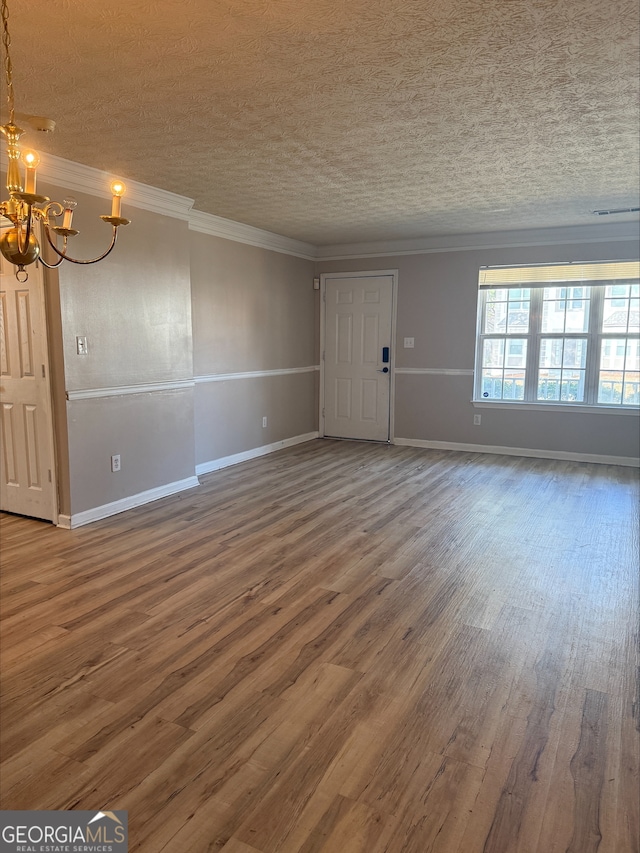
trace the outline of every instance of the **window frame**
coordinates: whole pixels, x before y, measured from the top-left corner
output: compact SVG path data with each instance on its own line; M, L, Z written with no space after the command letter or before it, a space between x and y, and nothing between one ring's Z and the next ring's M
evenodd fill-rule
M524 281L511 281L483 285L481 277L478 298L473 397L474 405L497 407L560 408L568 410L605 410L609 412L638 413L640 409L638 404L615 403L598 403L603 340L612 340L614 347L630 340L640 340L640 331L610 332L602 328L607 287L619 284L638 284L638 279L605 278L537 281L532 274ZM586 340L587 351L584 372L584 400L538 400L541 344L545 339ZM523 399L482 397L484 341L494 339L506 342L510 339L525 340L527 351ZM567 293L565 303L565 332L542 332L544 288L561 288L585 287L589 289L589 317L586 331L566 331L566 314L575 299ZM490 290L530 289L529 324L527 332L519 330L509 333L506 324L504 333L484 332L488 301L486 296ZM503 269L509 271L528 270L532 268L511 267L507 268L484 268L480 270ZM554 265L544 265L546 271ZM630 290L627 299L634 298Z

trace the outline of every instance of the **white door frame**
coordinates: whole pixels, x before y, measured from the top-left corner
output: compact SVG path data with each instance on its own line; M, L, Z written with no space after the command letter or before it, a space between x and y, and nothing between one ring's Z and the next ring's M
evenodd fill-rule
M320 318L320 370L319 433L320 437L325 437L325 363L326 341L326 279L340 279L391 276L392 281L391 336L390 349L391 353L390 366L389 421L389 436L388 443L394 444L395 378L396 326L398 269L388 269L386 270L370 270L330 273L321 273L320 278L321 287L320 292L321 305Z

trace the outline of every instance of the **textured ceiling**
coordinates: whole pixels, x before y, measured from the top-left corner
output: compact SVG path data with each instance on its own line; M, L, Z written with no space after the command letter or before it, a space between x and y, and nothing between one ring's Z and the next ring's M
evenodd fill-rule
M593 209L638 206L638 9L636 0L109 0L9 0L17 112L53 117L58 122L54 135L29 133L29 144L58 156L194 198L194 208L319 245L596 222Z

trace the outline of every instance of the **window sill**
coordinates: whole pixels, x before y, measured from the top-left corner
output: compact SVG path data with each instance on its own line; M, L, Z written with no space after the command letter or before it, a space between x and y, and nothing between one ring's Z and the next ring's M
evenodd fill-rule
M601 405L576 405L561 403L537 403L513 401L488 401L472 400L472 405L477 408L515 409L525 411L564 412L571 412L585 414L595 414L635 416L640 416L640 407L605 406Z

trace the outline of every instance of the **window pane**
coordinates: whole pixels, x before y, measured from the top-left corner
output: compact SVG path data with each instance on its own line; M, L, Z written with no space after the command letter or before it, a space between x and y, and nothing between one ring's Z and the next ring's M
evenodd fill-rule
M567 307L565 332L584 332L588 330L589 322L589 300L572 300Z
M539 367L544 368L554 368L563 367L586 368L587 339L577 338L542 338L540 344L540 360Z
M486 298L487 302L503 302L507 301L508 289L491 289L486 292Z
M627 332L629 316L629 300L604 299L603 326L603 331L608 332Z
M509 303L507 329L508 333L526 333L529 328L529 312L530 302Z
M619 370L630 369L640 369L639 361L640 357L640 347L637 339L618 339L603 338L602 343L600 365L601 369Z
M640 371L640 341L637 339L628 339L626 347L625 369L628 371Z
M566 300L547 300L545 292L545 300L543 304L543 308L542 331L546 333L564 333L565 327Z
M640 284L616 284L605 287L605 293L603 319L603 331L614 332L638 331L640 327Z
M585 371L581 370L565 370L562 371L561 388L561 400L567 402L582 402L584 398Z
M482 370L482 388L481 393L483 398L488 399L502 399L502 370Z
M520 400L524 399L525 374L527 346L527 339L487 339L483 340L481 394L484 399L499 399Z
M589 312L591 287L560 288L551 287L544 289L543 302L542 333L583 332L588 331L589 321Z
M614 284L605 286L605 298L628 298L630 294L630 284Z
M601 371L598 386L598 403L605 404L620 404L622 400L622 372L606 371Z
M639 396L640 356L640 340L633 338L622 339L618 338L602 340L598 389L598 402L602 404L637 406L640 402Z
M492 367L502 367L504 363L504 349L505 343L504 339L485 339L483 345L483 353L482 364L483 368Z
M530 302L530 289L521 288L512 290L506 289L493 290L488 292L485 308L483 330L484 334L508 333L507 334L528 332L529 326Z
M629 372L625 374L623 393L623 404L636 406L640 404L640 372Z
M567 402L583 402L585 398L585 390L587 339L580 338L542 338L540 342L540 356L537 399Z
M525 370L522 371L505 371L503 386L503 399L524 400Z
M563 339L559 338L549 339L541 339L540 350L540 367L561 367L563 356Z
M507 301L503 302L495 302L487 303L486 308L483 333L487 334L503 333L506 332L507 318Z
M562 363L563 367L585 368L586 364L587 346L587 339L582 339L573 338L564 340L564 350Z
M540 369L538 379L538 389L537 400L547 400L556 401L560 399L561 377L562 371L559 369Z
M509 339L504 343L506 344L505 363L505 367L516 368L524 368L526 364L527 343L526 339Z

